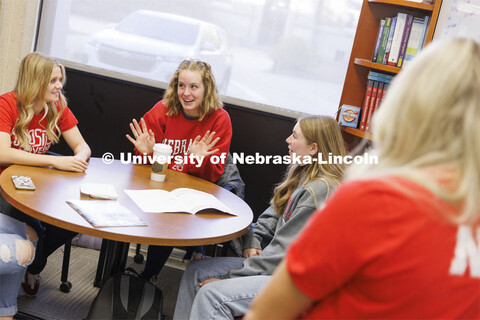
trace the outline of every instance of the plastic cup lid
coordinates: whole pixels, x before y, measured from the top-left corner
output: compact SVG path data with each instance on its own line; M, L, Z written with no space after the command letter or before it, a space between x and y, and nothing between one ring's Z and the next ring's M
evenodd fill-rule
M154 146L153 150L154 152L167 153L171 153L172 151L172 147L169 145L160 143L156 143Z

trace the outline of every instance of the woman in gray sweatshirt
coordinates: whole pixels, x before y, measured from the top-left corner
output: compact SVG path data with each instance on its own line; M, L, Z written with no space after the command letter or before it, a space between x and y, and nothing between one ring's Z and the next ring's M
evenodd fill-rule
M259 217L254 226L243 238L243 257L225 257L197 260L189 264L182 277L174 316L174 320L197 319L230 319L245 314L252 300L268 281L273 272L282 260L290 243L295 239L310 217L340 182L343 174L343 164L327 163L330 156L344 156L345 150L339 126L333 118L324 116L309 116L299 120L295 126L292 133L286 140L289 150L291 163L284 179L275 189L271 204Z

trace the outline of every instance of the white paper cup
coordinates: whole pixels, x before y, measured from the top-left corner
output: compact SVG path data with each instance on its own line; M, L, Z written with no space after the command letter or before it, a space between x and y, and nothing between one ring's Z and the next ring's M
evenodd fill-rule
M156 143L153 149L154 163L152 164L151 179L152 180L161 182L165 180L171 154L172 154L172 147L166 144Z

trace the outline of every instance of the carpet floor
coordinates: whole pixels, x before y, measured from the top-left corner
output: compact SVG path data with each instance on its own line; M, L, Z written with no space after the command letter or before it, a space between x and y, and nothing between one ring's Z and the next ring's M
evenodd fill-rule
M70 293L64 293L59 290L63 255L63 251L59 249L49 257L47 266L41 274L41 284L39 292L35 298L19 296L18 301L18 307L21 314L31 315L37 318L52 320L81 320L86 318L91 304L99 289L93 286L98 259L99 251L72 246L68 280L73 284ZM155 285L162 290L164 297L162 313L166 316L167 320L172 319L181 276L186 265L182 260L183 254L182 250L175 249L156 281ZM143 270L143 264L136 264L132 259L134 252L130 252L126 267L132 267L138 271ZM29 319L25 316L18 318Z

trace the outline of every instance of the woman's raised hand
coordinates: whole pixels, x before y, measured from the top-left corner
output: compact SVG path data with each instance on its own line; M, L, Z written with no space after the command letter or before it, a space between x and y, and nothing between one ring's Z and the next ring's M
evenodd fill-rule
M153 152L153 148L155 144L155 137L153 131L148 129L145 122L143 118L140 121L140 125L134 118L130 126L134 138L127 134L126 136L129 141L133 144L139 153L149 154Z
M218 137L214 139L212 138L214 137L216 132L210 132L210 130L208 130L203 137L203 139L201 136L197 136L193 142L190 149L190 153L195 156L208 156L213 154L219 151L219 149L218 148L213 150L212 149L220 139L220 137Z

